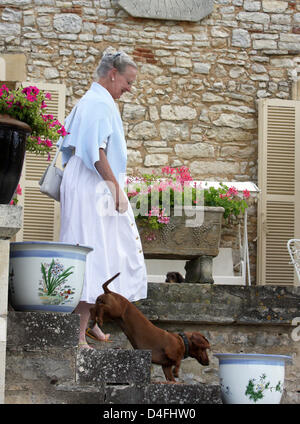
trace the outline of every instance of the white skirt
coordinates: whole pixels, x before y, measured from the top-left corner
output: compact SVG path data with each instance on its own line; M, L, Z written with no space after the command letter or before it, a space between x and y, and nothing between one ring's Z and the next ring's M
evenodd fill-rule
M90 303L95 303L97 297L103 293L102 284L119 272L119 276L109 284L109 290L122 295L130 301L136 301L147 297L147 275L140 237L135 222L133 211L129 202L127 212L123 214L118 213L115 209L111 193L107 185L99 174L88 169L79 157L73 155L65 168L61 188L61 218L60 241L75 244L82 244L94 248L87 256L84 285L81 300Z

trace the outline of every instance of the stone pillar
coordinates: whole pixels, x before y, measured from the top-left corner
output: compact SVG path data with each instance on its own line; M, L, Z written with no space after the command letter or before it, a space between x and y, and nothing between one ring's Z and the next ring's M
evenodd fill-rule
M18 232L21 227L22 215L22 208L18 206L0 204L0 404L4 404L5 388L5 376L6 354L7 320L8 290L9 264L9 258L10 238L14 236Z
M213 270L213 256L205 255L198 256L199 257L186 262L185 267L186 272L185 279L185 283L196 283L213 284L214 282L212 274Z

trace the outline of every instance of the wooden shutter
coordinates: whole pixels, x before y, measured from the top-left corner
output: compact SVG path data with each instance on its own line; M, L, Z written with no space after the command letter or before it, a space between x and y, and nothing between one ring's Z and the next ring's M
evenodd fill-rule
M300 109L300 101L270 99L259 100L259 130L258 153L258 185L261 191L258 204L258 229L257 280L258 284L289 285L298 283L293 267L290 263L290 259L287 248L287 241L291 238L300 238Z
M21 230L17 234L16 241L37 241L41 240L50 241L59 241L59 203L51 199L40 192L38 182L45 169L50 163L47 159L47 155L43 156L38 156L32 153L27 152L20 182L22 190L22 196L18 196L20 205L23 206L23 225ZM61 84L50 84L27 82L23 82L22 86L26 86L33 85L51 94L51 100L46 101L48 108L44 111L51 114L61 122L64 123L65 105L65 86ZM51 154L51 159L55 156L55 150ZM59 160L56 164L60 165Z

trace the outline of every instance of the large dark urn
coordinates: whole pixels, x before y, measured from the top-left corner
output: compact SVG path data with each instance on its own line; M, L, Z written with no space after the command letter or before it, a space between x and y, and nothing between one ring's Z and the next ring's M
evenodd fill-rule
M26 139L31 132L31 128L25 123L17 120L7 115L0 115L0 204L8 204L12 199L20 179L26 150Z

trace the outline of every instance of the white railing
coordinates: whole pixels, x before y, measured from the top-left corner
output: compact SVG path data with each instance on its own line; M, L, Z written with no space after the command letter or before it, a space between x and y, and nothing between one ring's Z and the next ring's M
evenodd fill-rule
M289 252L291 259L291 264L293 265L297 275L298 279L298 286L300 283L300 239L289 239L287 243L288 252Z

